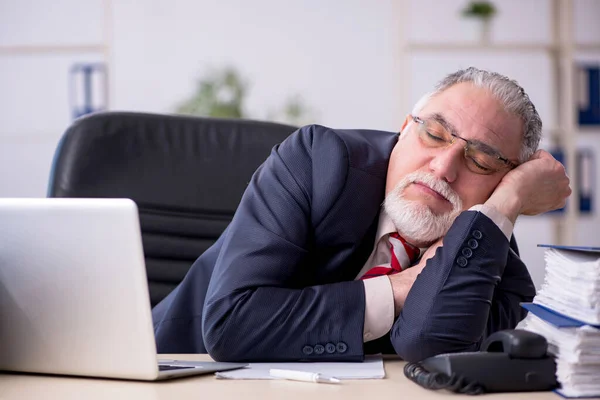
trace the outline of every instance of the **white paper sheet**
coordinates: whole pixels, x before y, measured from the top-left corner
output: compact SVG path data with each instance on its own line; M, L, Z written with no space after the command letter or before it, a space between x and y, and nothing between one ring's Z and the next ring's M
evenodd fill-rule
M316 363L304 362L274 363L250 363L248 367L241 369L216 373L217 378L224 379L250 379L254 380L271 379L280 379L269 376L269 369L283 369L312 372L320 373L340 379L344 380L359 379L381 379L385 377L382 355L374 355L372 356L366 356L364 362L314 362Z

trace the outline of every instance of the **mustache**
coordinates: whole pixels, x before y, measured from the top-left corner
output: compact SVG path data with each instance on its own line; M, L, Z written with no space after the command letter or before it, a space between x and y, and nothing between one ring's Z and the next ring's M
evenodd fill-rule
M462 201L456 192L452 189L448 183L435 177L429 173L421 171L416 171L409 174L404 177L394 190L399 194L411 183L418 183L426 186L438 193L452 204L453 208L458 210L462 210Z

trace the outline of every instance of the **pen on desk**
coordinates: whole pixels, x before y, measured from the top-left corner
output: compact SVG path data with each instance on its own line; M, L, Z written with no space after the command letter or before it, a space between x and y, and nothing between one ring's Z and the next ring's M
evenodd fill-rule
M300 381L308 382L321 383L341 383L340 379L323 375L324 374L310 372L293 370L275 369L270 369L269 372L272 377L284 378L284 379Z

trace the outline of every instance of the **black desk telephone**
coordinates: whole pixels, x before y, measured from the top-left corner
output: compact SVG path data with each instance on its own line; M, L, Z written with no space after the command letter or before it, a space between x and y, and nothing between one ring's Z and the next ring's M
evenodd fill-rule
M428 358L418 363L407 363L404 371L406 376L421 386L430 389L444 389L467 394L477 394L489 392L538 391L551 390L557 387L556 374L556 365L553 357L547 354L547 341L543 336L524 330L503 330L490 335L483 343L480 352L475 352L444 354Z

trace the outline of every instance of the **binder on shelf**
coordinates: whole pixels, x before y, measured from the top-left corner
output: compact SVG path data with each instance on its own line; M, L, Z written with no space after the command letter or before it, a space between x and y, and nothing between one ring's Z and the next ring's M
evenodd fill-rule
M69 92L73 120L82 116L94 112L107 110L107 77L105 63L75 63L70 70L70 78L69 80L70 88Z
M594 210L595 184L595 158L592 149L588 148L579 148L576 152L576 161L578 188L578 193L573 193L571 199L566 201L574 201L578 202L579 212L583 214L591 214ZM558 161L566 167L565 160L565 155L561 148L556 148L550 151L551 155ZM564 207L559 209L548 212L548 215L564 213L566 208Z
M600 65L592 65L580 64L577 69L577 80L579 125L600 125Z
M566 168L565 158L565 154L563 150L559 147L555 147L550 150L549 151L552 156ZM547 212L546 214L548 215L561 214L565 212L566 210L566 204L565 207Z
M578 149L577 156L577 174L579 197L579 208L581 213L589 213L593 212L593 208L595 187L595 168L594 155L592 149L588 148Z

